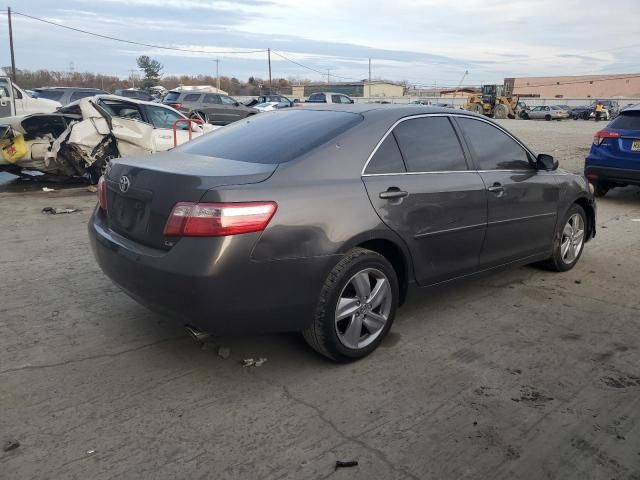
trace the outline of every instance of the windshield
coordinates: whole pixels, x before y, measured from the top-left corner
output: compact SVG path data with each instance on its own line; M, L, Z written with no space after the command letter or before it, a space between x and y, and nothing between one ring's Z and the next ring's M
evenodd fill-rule
M32 98L40 98L58 101L61 99L64 94L64 90L34 90L32 94Z
M254 163L273 164L285 163L294 159L329 141L352 127L361 121L362 117L358 114L331 111L285 110L275 112L265 112L217 130L212 133L179 147L180 151L191 154L235 160Z

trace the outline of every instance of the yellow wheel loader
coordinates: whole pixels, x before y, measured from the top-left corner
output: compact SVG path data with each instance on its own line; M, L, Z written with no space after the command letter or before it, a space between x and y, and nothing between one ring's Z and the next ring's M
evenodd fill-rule
M466 110L492 117L497 119L516 118L518 106L518 98L505 94L505 89L503 85L483 85L481 89L481 94L471 95L468 99L464 106Z

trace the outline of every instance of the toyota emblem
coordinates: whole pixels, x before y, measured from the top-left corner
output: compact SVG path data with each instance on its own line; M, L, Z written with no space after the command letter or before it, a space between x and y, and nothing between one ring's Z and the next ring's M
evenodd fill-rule
M129 178L125 175L124 175L120 177L119 182L119 187L121 191L123 193L127 192L130 186L130 182Z

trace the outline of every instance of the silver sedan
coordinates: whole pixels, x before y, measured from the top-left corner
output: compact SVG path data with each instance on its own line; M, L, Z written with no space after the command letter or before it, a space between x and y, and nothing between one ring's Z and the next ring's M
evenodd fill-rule
M527 111L522 115L524 119L543 119L548 121L553 120L557 120L559 121L563 119L569 118L569 113L561 108L557 106L537 106Z

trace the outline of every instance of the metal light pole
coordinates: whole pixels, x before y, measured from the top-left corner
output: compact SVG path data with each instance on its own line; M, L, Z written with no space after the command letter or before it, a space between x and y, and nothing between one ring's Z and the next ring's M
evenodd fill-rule
M269 47L268 50L268 63L269 83L269 94L272 94L272 79L271 60L271 51Z
M368 68L369 66L368 74L369 72L368 79L369 77L368 92L368 96L370 99L371 95L371 57L369 57Z
M13 82L16 82L16 72L15 61L14 50L13 39L12 26L11 7L7 7L8 21L8 26L9 36L10 48L11 62L12 74L11 74Z
M215 60L216 64L216 87L219 94L220 89L220 85L219 68L219 59L217 59Z

